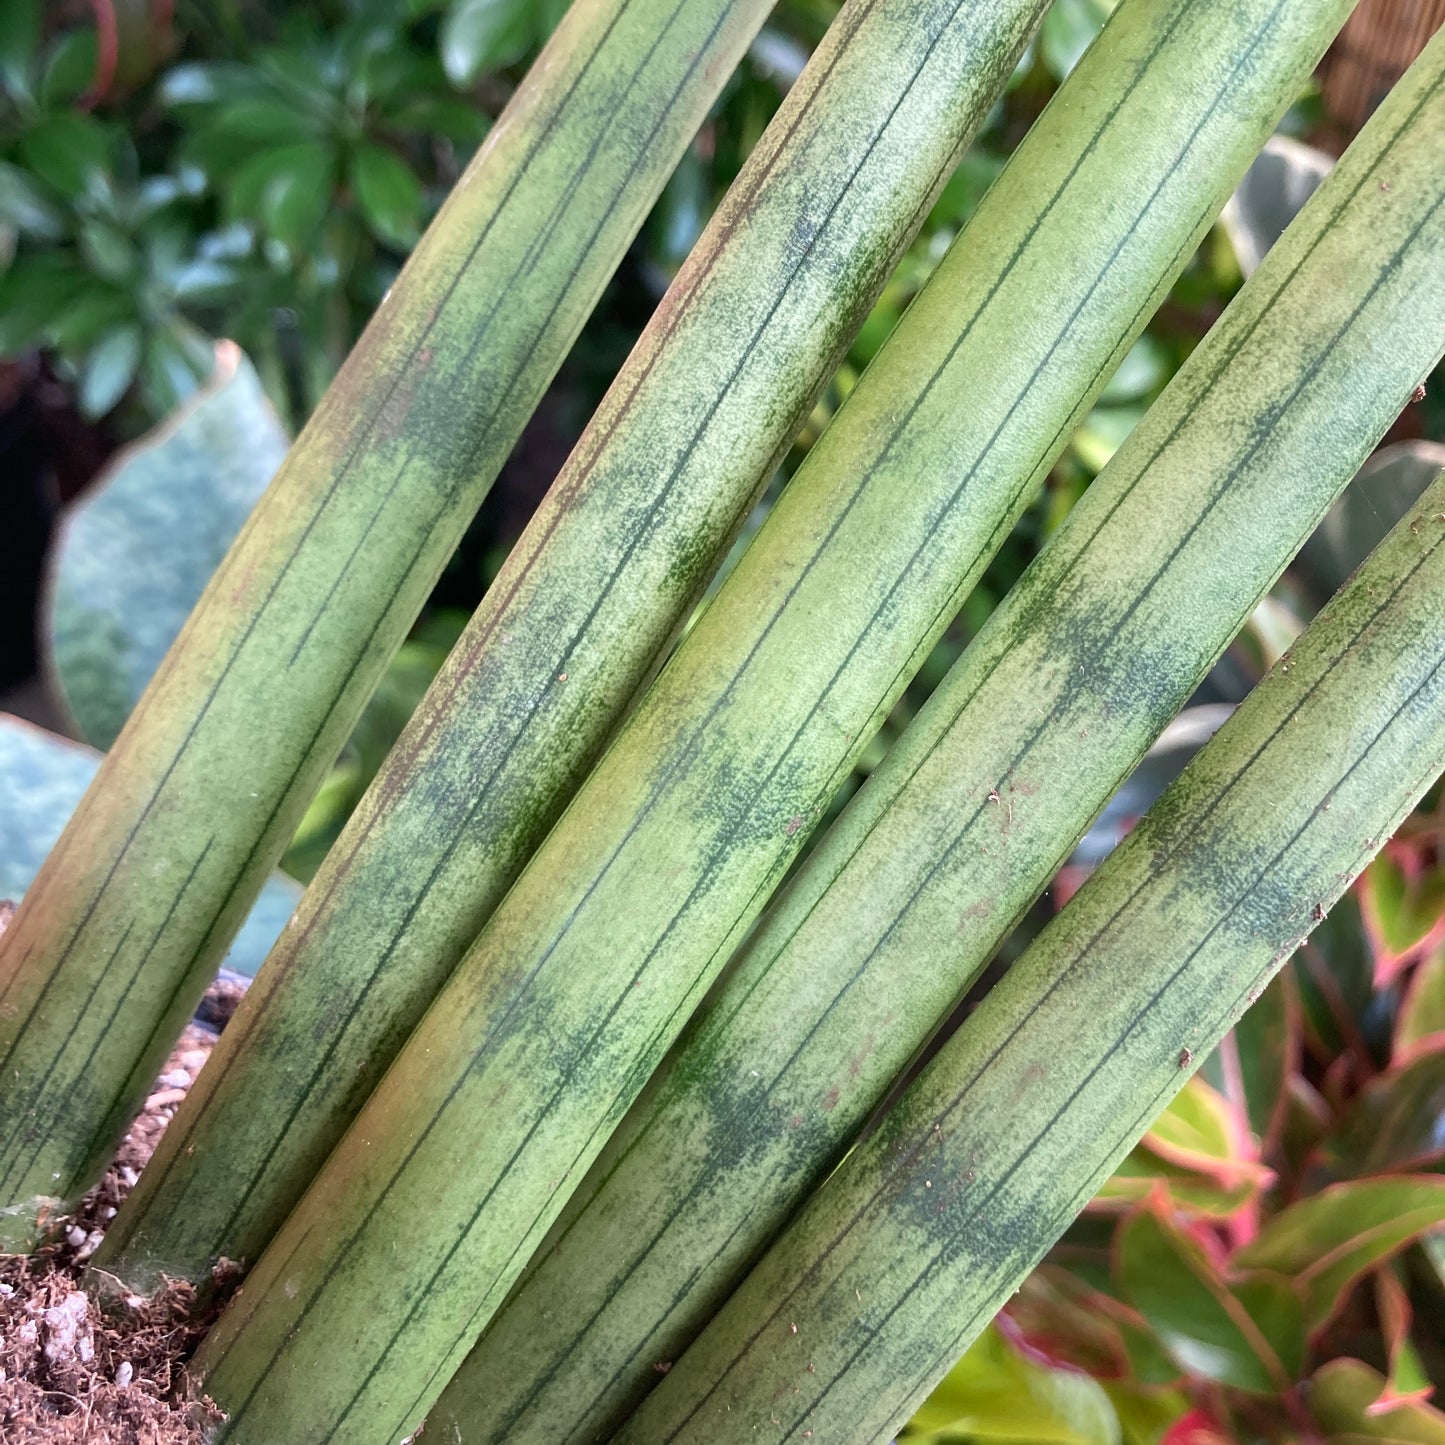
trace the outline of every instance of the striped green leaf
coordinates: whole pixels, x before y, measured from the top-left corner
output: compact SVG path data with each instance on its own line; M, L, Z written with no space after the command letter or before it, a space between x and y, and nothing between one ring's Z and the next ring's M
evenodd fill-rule
M217 1256L254 1259L304 1189L594 758L715 564L927 210L963 144L1009 76L1043 0L997 0L960 7L952 0L871 5L858 1L843 13L771 126L393 754L312 885L295 926L289 929L106 1242L103 1264L140 1284L160 1269L201 1278Z
M578 0L403 272L202 598L0 944L0 1204L8 1208L0 1239L25 1238L39 1200L73 1197L97 1172L451 551L666 177L768 8L766 0Z
M720 990L579 1187L535 1266L437 1405L437 1418L480 1438L531 1430L537 1439L581 1437L604 1414L596 1396L621 1405L657 1382L656 1365L675 1359L807 1191L825 1177L904 1066L967 987L1170 717L1180 708L1445 347L1439 202L1445 177L1436 111L1427 107L1401 131L1372 130L1112 462L760 926Z
M1040 149L1017 183L1026 206L998 205L954 247L787 489L752 545L522 874L262 1259L206 1346L200 1365L238 1440L273 1438L278 1431L400 1430L423 1414L504 1296L553 1217L763 903L876 726L953 612L1208 224L1260 136L1165 125L1179 85L1212 75L1216 109L1232 107L1239 87L1282 85L1298 64L1269 41L1282 28L1321 47L1342 4L1134 3L1129 60L1085 144ZM1202 13L1247 18L1232 47L1193 46L1186 75L1152 68L1176 34L1196 32ZM382 1294L405 1305L383 1315L371 1306ZM401 1257L391 1247L402 1229L414 1247Z
M1445 478L1421 502L922 1073L881 1127L828 1181L617 1437L629 1445L698 1438L721 1445L767 1437L886 1441L977 1334L1354 877L1445 766ZM1434 172L1401 168L1396 179L1432 178L1441 211L1439 165ZM1435 43L1434 85L1438 94L1444 41Z

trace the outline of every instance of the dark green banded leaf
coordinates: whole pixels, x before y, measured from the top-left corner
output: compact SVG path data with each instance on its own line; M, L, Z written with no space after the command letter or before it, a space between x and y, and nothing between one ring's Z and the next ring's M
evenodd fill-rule
M769 128L382 772L314 881L305 907L221 1045L222 1050L106 1240L105 1264L139 1283L157 1266L201 1278L217 1256L256 1258L581 779L664 650L931 204L967 136L988 111L1041 9L1039 0L996 0L960 8L954 0L907 0L847 10Z
M1060 538L818 849L751 941L724 987L575 1195L526 1285L510 1300L437 1408L465 1434L530 1432L538 1440L579 1437L638 1399L657 1379L655 1363L675 1359L796 1204L833 1166L878 1101L1246 617L1430 362L1425 340L1368 376L1360 365L1376 345L1367 326L1340 348L1304 413L1270 433L1271 417L1299 380L1293 369L1258 380L1285 338L1312 353L1331 344L1354 302L1321 308L1317 288L1356 252L1385 264L1391 252L1362 216L1359 235L1339 243L1282 288L1267 280L1093 487ZM1060 156L1079 157L1078 184L1101 194L1118 182L1120 154L1152 154L1173 175L1175 146L1189 158L1192 205L1158 203L1141 217L1121 206L1091 252L1103 272L1086 272L1077 235L1039 229L1034 245L1070 251L1077 296L1099 280L1091 324L1125 326L1137 301L1113 285L1106 261L1149 245L1161 260L1186 249L1200 213L1219 203L1348 11L1349 5L1193 7L1182 26L1177 5L1127 2L992 191L953 255L979 256L977 237L1023 236L1049 201ZM1359 402L1348 441L1332 387L1339 375L1359 374ZM1378 317L1403 315L1415 304L1417 288L1403 283ZM1315 451L1321 423L1339 442L1325 465ZM1117 104L1144 54L1151 59L1134 97ZM1197 597L1199 574L1214 580L1208 600ZM1239 350L1247 362L1229 372L1221 364ZM1135 180L1146 196L1158 173Z
M1229 187L1200 118L1182 133L1161 125L1151 61L1175 33L1198 24L1198 4L1153 2L1133 36L1125 80L1102 106L1085 152L1070 144L1038 153L1028 209L999 208L952 251L817 444L736 567L521 875L253 1272L252 1282L211 1336L201 1365L237 1439L268 1438L283 1428L350 1429L361 1419L413 1420L425 1409L506 1293L569 1193L766 900L880 721L947 623L1220 206ZM1279 28L1312 35L1336 6L1263 0L1237 48L1191 55L1189 77L1211 76L1218 110L1257 65L1278 79L1294 66L1265 43ZM389 1247L405 1219L429 1220L403 1259ZM1146 103L1154 124L1110 127L1109 118ZM371 1309L380 1291L408 1302L391 1318ZM962 24L989 12L961 4ZM1104 175L1112 204L1096 206ZM1242 170L1249 143L1235 135Z
M0 1238L22 1239L40 1199L75 1196L96 1174L416 613L628 243L767 10L766 0L578 0L412 257L211 583L0 943L0 1207Z
M619 1435L628 1445L702 1437L718 1444L813 1431L814 1437L886 1441L994 1314L1167 1103L1445 767L1445 481L1428 494L925 1069L877 1131L828 1180ZM1376 117L1376 137L1445 77L1445 38ZM1445 183L1439 119L1421 115L1420 148L1433 153L1437 215Z

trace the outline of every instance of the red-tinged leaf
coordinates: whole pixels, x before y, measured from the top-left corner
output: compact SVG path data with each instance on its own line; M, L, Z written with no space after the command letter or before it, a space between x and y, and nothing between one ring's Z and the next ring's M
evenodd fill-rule
M1154 1329L1166 1351L1187 1374L1251 1392L1270 1394L1286 1391L1293 1382L1292 1366L1303 1357L1304 1333L1298 1302L1285 1282L1255 1275L1232 1289L1196 1241L1147 1208L1126 1220L1119 1233L1116 1269L1125 1293Z
M1007 1317L1031 1346L1056 1361L1083 1369L1098 1379L1122 1377L1129 1371L1119 1315L1143 1323L1124 1305L1094 1289L1065 1270L1045 1264L1035 1269L1005 1309Z
M1445 945L1434 950L1417 965L1407 987L1396 1025L1393 1056L1397 1065L1435 1048L1445 1049Z
M1273 1173L1261 1163L1243 1106L1232 1103L1197 1075L1189 1081L1151 1127L1142 1142L1148 1151L1179 1168L1210 1178L1225 1191L1233 1191L1242 1185L1264 1188L1273 1181Z
M1383 1393L1369 1408L1369 1414L1376 1415L1386 1413L1404 1404L1423 1402L1432 1396L1435 1388L1424 1370L1410 1337L1413 1320L1413 1311L1409 1296L1394 1267L1386 1267L1375 1273L1376 1308L1388 1354L1388 1375Z
M1445 1223L1445 1178L1407 1176L1364 1180L1333 1186L1286 1209L1265 1225L1255 1240L1234 1253L1235 1268L1268 1271L1292 1279L1303 1301L1305 1322L1311 1333L1317 1333L1334 1316L1359 1278L1415 1239Z
M1202 1410L1192 1409L1175 1423L1161 1439L1160 1445L1234 1445L1229 1436Z
M1257 1178L1244 1180L1226 1189L1216 1180L1162 1160L1141 1146L1127 1156L1091 1202L1090 1209L1096 1212L1108 1210L1118 1211L1138 1206L1162 1185L1175 1205L1181 1210L1212 1220L1228 1220L1250 1205L1260 1192L1261 1180Z
M910 1442L978 1437L993 1441L1035 1442L1039 1445L1122 1445L1122 1434L1113 1407L1100 1384L1081 1371L1053 1365L1010 1339L1005 1327L989 1326L917 1412L902 1438Z
M1387 986L1404 968L1445 940L1445 871L1426 866L1419 852L1408 844L1389 845L1368 866L1357 884L1363 918L1375 955L1375 987Z
M1119 1420L1125 1445L1165 1445L1172 1431L1191 1412L1188 1398L1181 1391L1143 1388L1131 1381L1104 1381L1103 1386ZM1227 1445L1217 1437L1208 1440L1208 1445ZM1190 1445L1206 1445L1202 1440Z
M1445 1160L1445 1049L1423 1049L1372 1081L1357 1093L1335 1130L1321 1142L1321 1155L1327 1167L1339 1177L1353 1178L1438 1168Z
M1387 1383L1380 1373L1355 1359L1337 1359L1326 1364L1313 1375L1306 1399L1311 1412L1331 1445L1362 1445L1366 1442L1391 1441L1403 1445L1445 1445L1445 1414L1425 1403L1405 1403L1383 1414L1371 1414L1371 1407L1380 1397Z

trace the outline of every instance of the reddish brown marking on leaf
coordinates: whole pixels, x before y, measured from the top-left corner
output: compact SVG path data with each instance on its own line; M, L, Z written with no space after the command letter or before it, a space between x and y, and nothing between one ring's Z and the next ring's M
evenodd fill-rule
M840 1099L841 1092L839 1086L836 1085L829 1088L826 1092L823 1099L823 1107L825 1111L831 1112L837 1105Z
M970 921L984 921L993 913L994 903L993 897L978 901L965 910L960 916L956 932L960 934L964 933Z

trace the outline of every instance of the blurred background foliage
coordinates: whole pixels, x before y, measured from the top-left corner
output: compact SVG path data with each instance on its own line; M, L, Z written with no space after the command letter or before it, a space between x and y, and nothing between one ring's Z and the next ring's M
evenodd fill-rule
M104 632L82 611L107 590L83 519L188 481L174 459L195 427L247 428L262 475L224 478L233 497L263 485L280 447L305 421L418 238L566 9L562 0L5 0L0 6L0 489L0 705L104 747L143 681L95 642ZM910 1427L909 1438L1196 1445L1228 1440L1445 1442L1445 1417L1427 1403L1445 1365L1445 1205L1445 808L1437 790L1190 1086ZM320 863L675 273L837 10L836 0L781 0L670 182L300 828L285 867L304 882ZM999 956L995 977L1251 686L1445 459L1445 385L1433 386L1404 413L1382 452ZM1041 494L839 793L842 806L1230 300L1254 258L1248 238L1213 229L1053 470ZM1113 0L1059 0L877 303L738 543L740 549L1112 7ZM198 590L216 557L175 557L185 540L129 513L120 597L151 567ZM1281 128L1335 154L1350 137L1311 86ZM1258 170L1256 211L1293 210L1298 171L1286 154L1283 179ZM143 645L158 655L190 603L173 586ZM104 725L91 722L80 688L107 687ZM213 392L248 397L220 418L198 409ZM190 420L146 436L185 403ZM142 439L95 485L117 447Z

